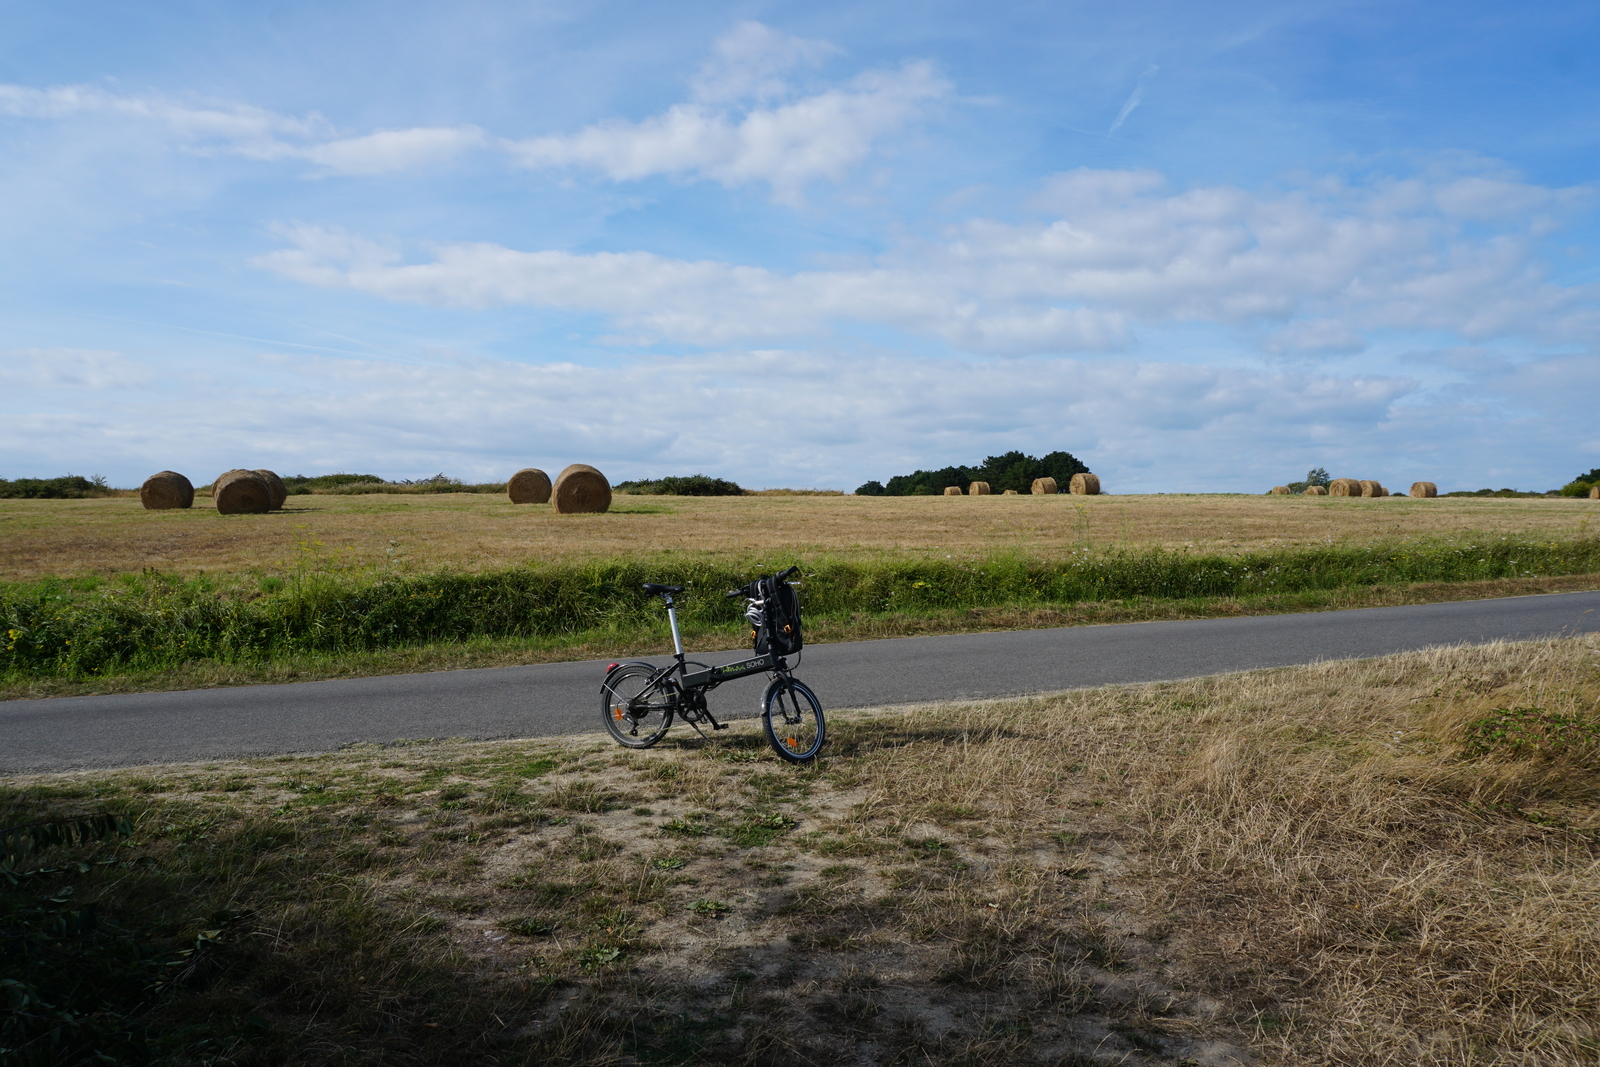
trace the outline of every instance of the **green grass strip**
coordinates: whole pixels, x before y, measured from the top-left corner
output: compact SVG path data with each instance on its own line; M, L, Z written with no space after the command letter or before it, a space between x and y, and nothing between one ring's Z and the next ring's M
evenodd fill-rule
M1600 539L1547 540L1504 535L1388 545L1303 547L1230 556L1163 550L1083 550L1050 560L1008 555L979 560L771 560L742 567L708 561L632 561L530 566L480 573L444 572L422 575L310 572L282 578L238 579L229 587L208 578L184 579L151 571L117 580L50 580L0 586L0 674L10 679L46 676L88 677L115 671L162 669L198 661L261 664L308 653L336 655L480 638L554 638L632 633L661 626L661 604L638 591L645 580L689 585L678 601L687 634L738 628L740 604L723 599L723 591L791 562L804 562L804 606L810 619L859 615L920 615L952 609L1007 606L1030 607L1142 597L1167 600L1258 596L1378 585L1554 576L1600 572Z

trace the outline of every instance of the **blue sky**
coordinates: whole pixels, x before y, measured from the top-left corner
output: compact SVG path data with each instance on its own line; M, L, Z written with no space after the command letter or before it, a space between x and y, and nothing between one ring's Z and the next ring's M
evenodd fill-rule
M1597 234L1600 19L1592 5L743 3L113 4L0 4L0 476L100 473L128 486L165 467L204 481L230 466L499 480L521 466L592 462L615 479L701 471L755 486L835 487L1008 451L1071 450L1102 475L1109 492L1263 490L1317 467L1394 486L1551 488L1600 463Z

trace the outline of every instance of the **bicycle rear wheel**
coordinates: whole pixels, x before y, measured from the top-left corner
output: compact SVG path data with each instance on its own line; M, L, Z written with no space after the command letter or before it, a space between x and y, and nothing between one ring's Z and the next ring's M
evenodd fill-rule
M657 669L646 664L627 664L609 673L601 688L602 715L609 733L618 743L631 748L647 748L659 741L671 724L673 712L677 704L677 683L665 676L659 678Z
M795 679L780 677L773 680L766 689L762 704L762 723L767 739L779 756L789 762L804 763L814 759L825 741L825 722L820 702L807 686Z

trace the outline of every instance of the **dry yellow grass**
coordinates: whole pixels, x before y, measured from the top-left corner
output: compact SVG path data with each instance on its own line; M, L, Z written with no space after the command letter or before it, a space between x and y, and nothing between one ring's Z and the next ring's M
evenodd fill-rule
M1431 500L1241 496L1034 496L926 497L774 496L714 498L618 496L606 515L556 515L549 505L513 505L503 496L490 494L291 496L283 510L268 515L220 516L209 508L145 512L136 496L81 500L0 500L0 579L130 572L149 567L176 573L289 569L306 562L372 565L399 559L412 568L492 569L525 562L688 554L746 559L774 553L803 558L833 553L857 556L980 555L1002 550L1048 556L1082 545L1191 546L1199 550L1229 552L1287 545L1464 534L1545 532L1557 537L1583 532L1597 515L1592 502L1575 499L1444 498Z
M21 817L31 796L137 797L158 828L177 810L219 833L244 825L259 837L316 817L346 834L325 845L324 881L348 880L407 932L432 926L456 954L463 997L494 997L548 1062L618 1062L617 1044L692 1025L706 1043L693 1062L994 1064L1129 1063L1589 1067L1600 1048L1600 778L1600 650L1593 635L992 702L895 708L833 716L834 738L815 769L780 766L746 721L707 744L680 726L659 748L635 754L592 739L359 748L339 755L12 779L6 791ZM251 864L234 864L226 891L262 901L257 928L281 930L292 894L253 893ZM1496 743L1478 724L1505 721L1506 709L1539 709L1533 745ZM376 988L371 998L406 1025L409 1002Z

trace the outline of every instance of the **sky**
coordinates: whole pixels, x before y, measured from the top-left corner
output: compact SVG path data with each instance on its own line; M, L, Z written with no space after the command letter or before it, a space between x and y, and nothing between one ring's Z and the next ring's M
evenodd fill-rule
M1600 214L1600 7L1574 3L908 3L371 2L0 2L0 477L100 474L127 487L164 468L203 482L232 467L501 481L519 467L592 463L615 480L701 472L758 487L839 488L1018 450L1073 452L1115 493L1262 491L1316 468L1404 487L1551 489L1600 464Z

